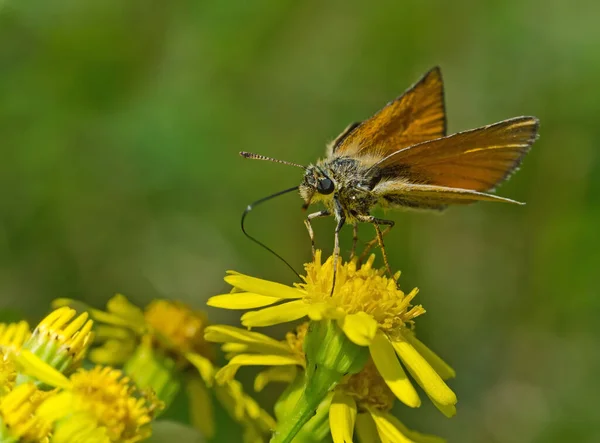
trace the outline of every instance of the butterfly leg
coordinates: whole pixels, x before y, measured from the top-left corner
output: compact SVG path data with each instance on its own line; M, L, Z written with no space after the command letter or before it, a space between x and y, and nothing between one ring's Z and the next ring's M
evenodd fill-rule
M380 219L372 216L361 216L358 221L374 224L376 232L376 238L367 244L360 258L359 262L363 262L366 257L374 245L378 243L381 249L384 263L389 274L393 276L388 260L384 245L383 238L394 226L395 222L391 220ZM382 231L380 227L382 225L386 225L386 228Z
M353 227L353 240L351 252L349 259L351 261L354 257L356 252L356 248L358 240L358 224L354 222Z
M335 287L337 271L337 267L339 259L340 254L339 233L341 229L345 223L346 218L341 210L336 210L336 214L337 224L335 229L334 238L333 263L333 271L332 286L330 295L332 295ZM336 199L335 202L339 205Z
M378 242L381 249L383 259L388 273L391 278L394 274L390 267L386 251L384 245L383 239L383 235L379 224L375 223L374 226L376 231L377 237ZM391 228L391 226L387 226L389 227L387 229L388 233Z
M311 242L312 254L313 260L314 260L316 252L314 237L314 232L312 226L311 221L316 218L330 216L330 212L326 210L322 210L308 215L304 222L309 234Z
M376 236L375 238L367 243L366 244L364 249L359 259L359 263L362 263L365 259L371 250L375 245L379 243L378 237ZM382 238L388 233L389 233L392 228L394 225L393 221L392 223L387 226L386 227L386 228L381 231L381 234ZM360 220L362 221L375 224L375 223L370 221Z

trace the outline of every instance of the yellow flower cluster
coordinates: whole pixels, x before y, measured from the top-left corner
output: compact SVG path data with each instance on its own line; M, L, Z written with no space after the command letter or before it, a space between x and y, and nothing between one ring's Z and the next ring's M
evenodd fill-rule
M361 265L357 259L338 264L336 282L333 286L333 257L323 261L318 251L313 262L306 264L303 282L290 286L229 271L224 280L232 286L232 292L209 298L209 307L249 310L240 317L244 329L228 325L210 325L205 313L171 300L155 300L142 310L119 294L110 299L103 311L66 298L54 301L55 309L32 330L26 322L0 324L0 442L80 443L137 442L150 437L158 415L172 404L178 393L187 394L190 423L208 439L216 435L212 397L242 427L244 443L293 443L331 441L335 443L370 442L439 443L444 439L410 430L392 412L400 402L412 409L421 406L419 388L446 417L455 415L457 398L445 381L456 376L453 369L416 337L415 319L426 313L422 306L413 304L418 289L405 293L398 286L399 273L388 277L384 270L373 267L374 255ZM254 379L254 391L261 391L270 383L282 383L286 387L274 404L274 418L246 393L235 375L244 366L262 367ZM289 329L282 341L249 329L286 323L302 320ZM220 344L227 363L217 367L215 343Z
M231 379L223 383L214 384L215 376L219 368L214 365L215 353L212 344L206 341L205 332L208 322L205 312L194 310L182 303L165 300L154 300L143 310L131 303L123 295L118 294L108 301L106 311L97 310L83 305L75 300L61 299L55 301L55 306L69 305L87 311L97 323L96 332L96 346L90 350L89 358L93 363L123 366L125 373L141 388L151 389L168 407L178 392L185 390L188 398L190 421L207 439L215 435L215 422L211 396L211 391L231 417L243 427L245 443L263 443L275 425L274 419L246 394L238 381Z
M411 431L389 412L397 399L409 407L419 407L421 403L419 395L407 373L445 416L452 417L456 412L457 397L444 381L455 376L455 371L416 337L414 320L425 312L421 305L412 305L417 289L405 294L398 286L399 273L390 278L385 275L385 270L373 268L374 255L360 267L356 258L338 266L336 282L332 292L333 258L322 261L318 250L314 261L307 264L303 283L288 286L229 271L224 280L233 287L232 293L214 296L208 300L208 305L226 309L258 309L241 315L241 323L248 328L270 326L307 317L309 321L296 329L296 333L279 341L260 333L224 325L209 326L206 330L206 340L220 343L230 362L215 375L218 381L225 382L233 378L241 366L268 366L255 379L255 389L260 390L271 381L290 383L290 387L303 384L307 390L311 382L307 367L321 364L308 361L311 346L304 340L317 322L334 322L341 333L335 341L344 336L359 348L368 350L369 358L361 371L332 382L328 395L322 399L328 410L330 432L334 443L352 442L355 429L361 441L416 442L439 442L443 439ZM301 394L279 401L278 421L295 421L301 416L291 410ZM324 403L313 412L315 416L302 428L319 429L314 423ZM288 442L294 437L279 436L275 431L273 442ZM332 361L338 357L343 360L344 356L324 356ZM318 347L325 348L327 343L317 342ZM293 433L300 432L292 423Z
M110 442L133 443L150 437L156 416L171 403L177 393L184 389L189 398L190 422L207 438L213 437L215 424L211 397L216 397L224 409L243 427L245 443L263 443L276 425L272 417L244 392L241 384L236 379L216 384L214 378L219 369L215 366L213 345L205 340L206 315L179 303L162 300L153 301L144 311L132 304L121 294L108 301L106 312L63 298L54 302L56 308L32 330L26 322L0 324L0 442L106 443ZM97 364L85 369L81 367L84 360Z
M21 441L67 443L76 441L81 443L138 442L151 434L151 424L159 404L153 397L139 390L120 370L108 367L98 367L88 370L80 367L93 340L92 322L86 312L78 315L74 309L62 307L53 311L31 331L26 322L0 324L0 441Z

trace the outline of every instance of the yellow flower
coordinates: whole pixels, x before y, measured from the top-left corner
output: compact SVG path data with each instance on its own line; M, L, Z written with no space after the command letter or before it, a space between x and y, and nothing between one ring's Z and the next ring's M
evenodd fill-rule
M153 415L154 404L148 404L145 395L139 391L121 371L113 368L98 366L91 370L79 370L70 377L72 396L76 410L84 410L97 419L101 425L106 427L111 440L116 441L133 442L142 440L150 435L151 431L150 425Z
M123 296L119 294L109 300L106 312L90 308L72 300L64 299L56 300L55 305L67 304L88 311L97 322L96 337L103 345L90 351L90 359L97 363L124 365L124 370L139 386L152 388L163 401L168 405L180 388L183 380L190 404L191 423L209 439L214 433L214 415L209 388L213 388L214 376L218 369L213 363L214 351L211 344L204 339L204 330L207 325L207 318L203 312L193 310L182 303L165 300L155 300L143 310L132 304ZM273 419L248 396L243 391L237 381L232 381L214 388L216 397L230 413L246 430L247 442L252 442L255 435L264 435L274 423Z
M374 436L379 435L381 441L427 443L439 443L445 441L438 437L411 431L389 412L392 408L396 397L380 375L373 362L369 361L362 371L349 377L336 387L332 396L327 402L329 413L329 424L334 443L350 442L355 431L362 437L361 441L378 441ZM263 365L272 367L259 373L255 379L255 389L260 390L268 383L274 381L293 382L297 375L297 370L303 371L305 364L305 359L302 347L308 324L304 323L297 327L295 332L286 334L286 340L278 341L263 334L229 326L217 325L207 327L206 332L207 340L222 343L222 348L226 353L230 362L216 374L217 380L223 382L229 380L241 366ZM289 401L292 406L297 398L293 397Z
M215 325L206 327L205 337L209 341L223 343L222 349L229 361L227 365L220 369L214 376L219 383L224 383L234 378L237 371L241 366L274 366L268 370L260 373L255 380L255 390L259 391L263 389L265 385L271 381L285 381L289 382L295 378L295 366L305 367L305 358L302 346L308 323L304 323L297 328L296 333L287 333L285 341L278 341L263 334L225 325Z
M411 302L417 293L416 289L406 294L397 287L398 273L392 278L386 278L384 269L373 269L374 255L360 268L356 259L339 265L336 283L332 294L333 258L329 258L322 264L320 251L316 254L315 261L306 265L306 275L303 282L292 287L232 272L224 279L235 288L235 292L212 297L207 301L209 306L231 309L265 308L245 313L241 319L243 325L249 328L274 325L299 319L307 316L316 321L329 319L335 321L353 343L360 346L368 346L372 359L380 374L396 397L411 408L420 406L419 396L405 373L405 367L438 408L447 416L455 415L456 396L443 380L454 377L454 370L415 337L413 331L414 319L425 312L421 305L412 306Z
M33 354L30 355L31 360L22 366L25 371L32 368L45 384L61 387L62 391L46 399L39 408L38 414L46 420L56 424L56 428L60 435L68 435L81 433L85 430L68 422L76 421L94 423L87 427L91 441L102 440L106 435L110 441L129 443L140 441L151 435L151 422L160 405L151 394L141 391L118 369L98 366L90 370L80 369L67 378ZM34 366L46 366L42 372Z
M342 443L352 441L355 429L361 441L366 441L365 436L374 437L373 424L381 440L390 442L441 443L446 440L435 436L423 434L410 430L389 412L394 404L395 396L382 378L374 364L371 360L360 373L350 376L347 381L336 387L329 409L329 422L334 443Z
M144 311L131 303L122 295L118 294L107 302L107 311L90 310L91 314L100 324L96 334L102 345L90 351L90 359L97 363L124 365L126 372L142 387L149 387L156 391L159 398L169 405L181 387L180 379L184 379L186 391L190 402L191 423L209 439L215 433L213 407L207 387L212 386L215 370L212 361L214 354L204 339L204 331L207 321L204 313L192 310L181 303L164 300L153 301ZM197 369L197 374L188 374L190 365ZM59 303L72 302L60 299Z
M206 315L202 312L193 310L181 303L165 300L154 300L144 311L132 304L120 293L108 300L106 312L91 308L77 301L66 299L55 299L54 306L70 305L87 312L99 323L96 332L96 340L103 345L91 350L89 356L92 361L101 364L122 365L129 359L144 338L150 340L154 348L159 349L176 361L178 368L183 369L187 366L196 366L203 378L208 381L212 376L212 365L211 361L214 357L214 352L204 340L204 328L207 323Z
M210 343L205 340L205 329L208 323L206 315L200 311L194 311L181 303L163 300L155 300L144 311L145 320L151 331L154 345L165 350L178 362L178 367L190 363L197 369L205 383L200 383L194 378L188 378L187 390L192 402L192 422L208 436L212 435L212 420L212 407L205 386L213 387L216 397L234 419L244 427L244 438L246 442L263 441L263 437L275 424L273 419L250 397L244 393L241 384L232 379L221 386L213 386L214 375L218 368L213 365L214 351Z
M102 344L90 350L89 359L98 364L111 365L115 366L124 364L135 350L141 337L148 333L148 326L145 321L144 314L142 310L128 301L123 295L117 294L108 301L106 311L98 310L78 301L64 298L54 300L53 307L69 306L79 311L88 313L96 321L95 328L95 344Z
M17 323L0 323L0 348L6 353L18 351L26 340L30 337L31 333L28 323L24 321L21 321Z
M5 396L0 399L0 441L24 441L48 443L51 430L51 422L38 415L38 409L43 401L51 394L44 392L38 390L33 383L27 383L18 386Z
M214 351L204 338L204 329L208 323L207 315L201 311L194 311L182 303L164 300L155 300L149 304L144 313L146 322L153 331L157 341L168 349L174 351L179 355L185 355L189 353L194 353L214 359Z
M103 426L99 426L97 421L87 413L83 412L79 412L71 415L67 418L59 420L55 423L52 435L52 443L70 443L74 442L81 443L110 443L111 441L107 433L107 429ZM50 406L53 406L50 402Z
M256 443L265 441L265 436L271 433L276 424L274 419L264 410L249 396L245 393L241 384L236 380L232 380L222 385L218 385L214 386L214 391L216 396L227 411L236 421L242 425L244 432L244 442L249 443Z
M4 351L0 350L0 398L8 393L14 388L16 380L17 374L15 365L13 360L10 354L6 354Z
M26 341L22 344L20 352L27 350L40 357L51 366L64 373L70 373L80 365L87 351L93 340L93 335L92 331L93 321L88 319L88 313L83 313L76 317L76 310L67 307L63 307L53 311L40 322Z
M15 386L17 378L17 368L13 358L21 349L25 341L29 338L31 334L28 323L24 321L16 323L0 323L0 397L9 393Z

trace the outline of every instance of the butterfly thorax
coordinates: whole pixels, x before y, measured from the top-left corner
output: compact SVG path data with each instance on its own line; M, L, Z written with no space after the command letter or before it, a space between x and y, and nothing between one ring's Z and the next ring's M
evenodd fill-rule
M368 215L370 210L377 202L377 198L371 191L381 178L377 170L365 165L358 160L347 157L330 157L309 166L306 171L302 182L299 188L300 193L306 204L322 202L332 214L336 214L341 209L348 222L352 223L358 215Z

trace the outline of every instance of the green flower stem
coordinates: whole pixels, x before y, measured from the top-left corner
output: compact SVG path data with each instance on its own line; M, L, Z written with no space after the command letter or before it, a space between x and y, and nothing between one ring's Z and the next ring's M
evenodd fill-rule
M307 422L315 415L320 404L342 379L346 374L354 374L362 370L368 358L368 348L359 346L350 341L334 320L311 321L304 344L307 366L304 381L304 388L302 393L291 412L284 417L271 439L271 443L290 443Z
M321 367L317 367L310 378L307 373L305 389L292 411L281 424L272 437L271 443L290 443L307 422L313 417L322 401L333 387L342 379L343 375L329 369Z
M315 414L296 436L293 443L324 443L329 435L330 437L329 410L333 396L331 392L326 398L318 407Z

